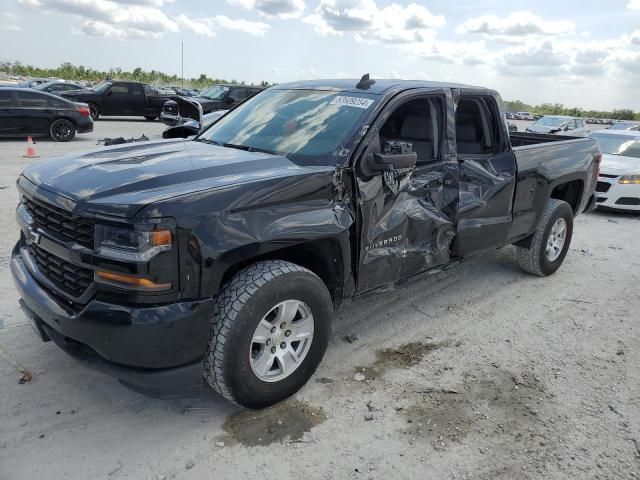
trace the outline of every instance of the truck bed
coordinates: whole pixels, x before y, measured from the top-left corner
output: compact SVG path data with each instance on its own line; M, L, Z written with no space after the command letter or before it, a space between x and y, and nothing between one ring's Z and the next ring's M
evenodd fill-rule
M511 143L514 148L553 142L572 140L578 140L586 137L575 137L559 135L526 132L514 132L510 134Z

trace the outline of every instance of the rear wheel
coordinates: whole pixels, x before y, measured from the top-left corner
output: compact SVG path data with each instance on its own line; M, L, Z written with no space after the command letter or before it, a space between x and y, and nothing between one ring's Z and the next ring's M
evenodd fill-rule
M76 132L76 128L73 122L69 120L65 119L58 119L51 124L50 129L50 135L53 140L60 142L66 142L72 140L75 136Z
M98 106L94 104L89 104L90 115L91 117L94 121L98 119L100 115L100 112Z
M210 329L208 350L204 360L205 377L210 386L227 399L239 405L250 408L262 408L285 399L299 390L314 373L326 350L330 335L333 309L330 295L322 280L309 270L290 262L274 260L259 262L241 271L225 284L217 297Z
M549 199L537 228L530 240L528 247L517 246L518 262L519 266L525 271L540 276L548 276L555 272L562 264L570 246L573 228L573 211L567 202L556 199Z

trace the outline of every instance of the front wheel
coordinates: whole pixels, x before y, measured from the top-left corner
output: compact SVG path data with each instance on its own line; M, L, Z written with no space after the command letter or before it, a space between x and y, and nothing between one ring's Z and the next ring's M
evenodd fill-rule
M60 142L67 142L71 140L75 137L76 132L76 128L73 122L69 120L65 119L58 119L51 124L50 129L50 135L53 140Z
M210 386L227 399L241 406L254 409L266 407L285 399L299 390L314 373L326 350L330 335L333 309L330 294L321 279L308 269L286 261L274 260L256 263L239 272L223 286L217 297L210 329L207 352L204 359L204 375Z
M518 265L526 272L540 276L547 276L553 274L562 264L570 246L573 229L573 211L567 202L556 199L549 199L537 228L530 240L528 247L517 246Z

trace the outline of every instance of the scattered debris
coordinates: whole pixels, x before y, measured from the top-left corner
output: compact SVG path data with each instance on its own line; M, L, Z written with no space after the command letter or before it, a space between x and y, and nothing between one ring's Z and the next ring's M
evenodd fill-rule
M349 343L355 343L360 337L359 335L355 333L351 333L345 337L345 340Z
M215 443L216 446L221 448L224 447L225 447L225 442L221 441L219 441Z
M365 412L364 419L366 421L370 421L374 420L374 416L372 412L367 412L366 414Z
M110 138L99 139L97 145L101 144L101 143L105 146L109 146L130 143L134 143L148 141L150 139L143 134L138 138L134 138L126 139L122 137Z
M620 222L618 221L610 218L606 220L610 223L614 223L617 224Z
M580 249L580 253L584 256L593 256L593 253L588 249Z
M591 302L578 299L572 299L568 298L564 300L577 303L592 304L594 304Z
M22 376L17 383L24 384L31 381L33 377L33 375L31 371L23 367L15 361L11 359L8 353L0 345L0 355L3 359L17 370L17 372L22 374Z
M316 383L325 384L330 384L334 383L334 380L330 378L326 377L320 377L320 378L315 379Z
M119 461L117 461L118 465L119 466L113 469L114 470L109 471L107 475L110 477L114 475L120 471L123 467L123 464Z
M0 185L0 190L5 189L9 188L8 187L7 185Z
M365 380L366 378L366 377L363 373L359 372L355 374L353 378L355 379L353 380L360 382Z
M610 405L608 405L609 410L621 417L624 418L624 415L617 410L614 406Z
M185 465L185 469L189 470L193 468L195 466L195 462L193 460L189 460Z
M457 394L461 393L457 391L452 389L446 389L430 387L428 387L424 389L416 392L417 393L430 394L434 393L449 394Z

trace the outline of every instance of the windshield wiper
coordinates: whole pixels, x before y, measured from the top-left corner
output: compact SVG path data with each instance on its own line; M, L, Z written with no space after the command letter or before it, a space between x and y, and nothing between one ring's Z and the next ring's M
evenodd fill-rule
M221 145L231 148L234 148L251 152L258 152L265 153L273 155L278 155L280 154L276 152L271 150L255 147L236 144L226 143L225 143Z
M220 146L226 146L219 142L213 140L202 138L198 138L193 141L195 141L203 143L215 145Z

